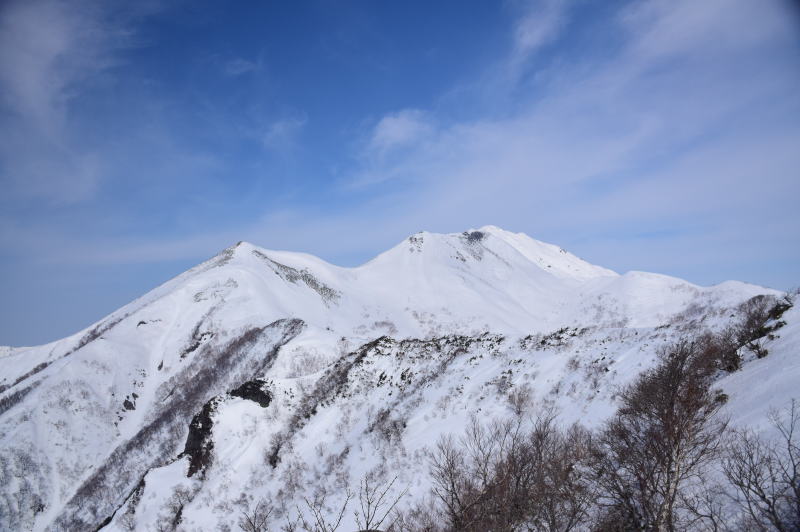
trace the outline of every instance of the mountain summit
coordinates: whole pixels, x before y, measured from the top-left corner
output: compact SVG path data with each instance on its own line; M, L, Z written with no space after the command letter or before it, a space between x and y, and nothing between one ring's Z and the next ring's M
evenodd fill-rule
M268 250L242 241L150 292L78 334L44 346L0 349L0 469L0 528L45 530L150 529L166 519L190 530L235 529L239 513L261 498L293 504L315 489L327 488L332 500L345 495L342 486L388 467L406 484L425 490L423 453L440 435L458 430L472 416L506 416L510 389L530 389L534 400L560 408L567 420L598 425L614 411L617 389L651 365L659 347L699 330L719 331L728 325L739 306L755 297L781 297L779 292L735 281L705 288L665 275L631 272L622 275L582 260L559 247L491 226L456 234L416 233L362 266L344 269L307 254ZM752 420L787 398L800 371L789 355L800 337L794 308L784 318L789 324L769 344L770 355L721 380L735 415Z

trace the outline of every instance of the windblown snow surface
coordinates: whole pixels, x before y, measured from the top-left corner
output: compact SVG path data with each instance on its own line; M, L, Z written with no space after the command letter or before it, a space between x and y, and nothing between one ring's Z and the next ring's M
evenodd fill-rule
M181 530L237 530L240 513L263 498L296 509L304 498L328 491L326 503L335 508L367 473L397 477L396 490L409 489L400 506L428 494L426 452L442 434L460 434L470 418L499 419L511 415L508 393L527 385L539 405L555 405L562 421L596 427L615 411L615 393L653 363L657 348L703 329L718 330L729 323L737 306L755 295L782 293L736 281L705 288L663 275L635 272L622 275L588 263L558 247L490 226L459 234L418 233L359 268L340 268L306 254L264 250L243 241L179 276L72 337L38 347L0 349L0 530L157 530L159 523L176 522ZM797 393L800 371L800 321L796 307L783 315L787 324L767 346L770 354L721 379L718 384L731 397L725 409L733 423L765 428L768 409L783 406ZM348 512L342 530L356 529Z

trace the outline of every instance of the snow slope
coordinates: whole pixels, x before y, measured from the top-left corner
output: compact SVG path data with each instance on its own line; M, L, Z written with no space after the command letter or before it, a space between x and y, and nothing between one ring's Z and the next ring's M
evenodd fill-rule
M417 233L359 268L340 268L307 254L272 251L241 242L159 287L78 334L44 346L0 350L0 529L154 529L166 522L187 530L236 529L239 513L263 498L295 507L302 496L327 494L332 506L366 474L399 476L398 488L410 487L410 499L427 491L424 452L441 434L461 431L471 416L509 416L508 395L527 387L536 403L559 407L565 420L597 425L614 410L615 391L652 363L658 347L697 330L724 328L738 305L757 294L782 295L778 292L734 281L704 288L664 275L632 272L622 275L590 264L553 245L489 226L459 234ZM732 398L729 407L735 422L760 425L768 408L788 402L800 374L796 354L800 335L798 315L793 308L785 318L788 324L769 345L770 355L719 381ZM251 395L235 391L249 381Z

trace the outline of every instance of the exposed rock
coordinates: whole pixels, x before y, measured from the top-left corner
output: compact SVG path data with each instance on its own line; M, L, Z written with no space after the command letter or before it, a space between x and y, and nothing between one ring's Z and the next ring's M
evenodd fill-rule
M211 436L213 425L213 421L212 416L215 411L220 400L218 397L214 397L204 405L200 412L193 417L189 427L189 432L183 452L178 457L189 456L190 460L189 468L187 476L192 477L196 472L205 470L212 462L213 444L213 440Z
M272 399L272 395L266 388L267 382L258 379L246 382L237 388L229 392L229 395L233 397L238 397L256 402L263 408L266 408L270 403Z

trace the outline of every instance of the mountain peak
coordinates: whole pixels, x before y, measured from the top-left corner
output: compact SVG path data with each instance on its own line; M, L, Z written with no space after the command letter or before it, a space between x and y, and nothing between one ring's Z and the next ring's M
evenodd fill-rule
M722 329L741 303L768 290L736 283L704 288L664 276L633 272L623 276L586 262L559 247L490 225L456 234L418 232L359 268L340 268L304 253L266 250L242 240L75 335L49 345L22 349L0 348L0 458L23 483L0 484L0 501L35 499L45 511L31 514L25 505L7 505L14 513L0 516L1 529L153 529L176 498L190 491L197 501L220 500L226 505L186 504L180 510L185 528L232 528L231 511L252 490L256 500L277 500L287 477L298 474L308 492L320 482L311 474L335 464L337 473L355 479L387 455L397 462L403 484L425 477L424 468L413 458L448 427L464 426L473 412L491 420L508 414L510 390L530 390L534 404L551 404L570 413L566 421L600 422L611 413L616 390L647 365L666 338L680 338L688 326ZM751 377L737 388L743 392L762 382L760 404L766 409L775 389L794 391L797 371L774 371L780 382ZM767 364L796 352L796 332L786 344L770 344ZM205 472L188 479L199 462Z

